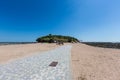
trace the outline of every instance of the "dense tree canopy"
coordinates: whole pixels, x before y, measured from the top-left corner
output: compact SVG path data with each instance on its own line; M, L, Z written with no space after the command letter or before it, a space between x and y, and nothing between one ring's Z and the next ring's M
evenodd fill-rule
M36 41L39 42L45 42L52 43L61 41L62 42L70 42L70 43L74 42L76 42L74 43L79 42L79 40L73 37L68 36L56 35L49 34L49 35L37 38Z

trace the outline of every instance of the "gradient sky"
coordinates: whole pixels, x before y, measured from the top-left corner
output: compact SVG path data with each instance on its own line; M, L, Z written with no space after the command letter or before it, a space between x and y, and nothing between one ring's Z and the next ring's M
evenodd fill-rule
M81 40L86 41L101 41L108 42L106 41L113 42L120 42L120 0L0 0L0 42L10 41L14 42L15 41L20 41L18 42L25 41L34 41L37 37L46 35L50 33L52 34L56 34L73 36Z

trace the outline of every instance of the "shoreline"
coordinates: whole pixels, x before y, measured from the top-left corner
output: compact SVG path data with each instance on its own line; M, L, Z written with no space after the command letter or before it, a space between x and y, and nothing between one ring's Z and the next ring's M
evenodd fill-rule
M27 44L37 44L37 42L0 42L0 46L10 45L14 45Z

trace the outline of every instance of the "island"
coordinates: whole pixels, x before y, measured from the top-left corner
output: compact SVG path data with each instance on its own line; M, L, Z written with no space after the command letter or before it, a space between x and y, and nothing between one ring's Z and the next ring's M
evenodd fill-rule
M80 42L78 39L70 36L56 35L48 34L50 35L43 36L36 39L37 42L47 43L45 42L50 43L62 42L66 43L68 42L69 43L76 43Z

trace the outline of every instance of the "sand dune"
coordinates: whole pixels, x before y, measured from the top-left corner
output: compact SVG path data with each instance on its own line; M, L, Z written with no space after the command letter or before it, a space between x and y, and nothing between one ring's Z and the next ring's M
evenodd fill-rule
M119 49L115 49L99 48L93 47L82 44L74 44L72 50L72 64L73 80L120 80L120 51Z

